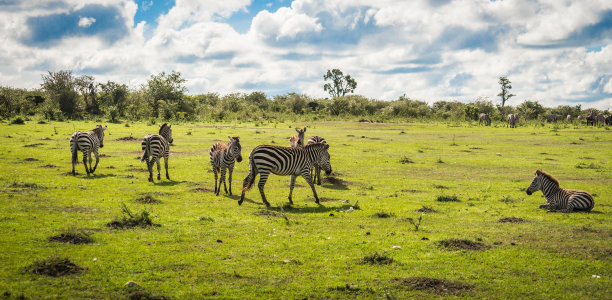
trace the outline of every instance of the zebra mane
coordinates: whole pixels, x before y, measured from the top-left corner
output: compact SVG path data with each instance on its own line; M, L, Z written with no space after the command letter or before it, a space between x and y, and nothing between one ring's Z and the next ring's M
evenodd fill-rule
M239 136L236 136L234 137L231 138L235 140L238 142L240 142L240 140Z
M167 123L164 123L164 124L160 126L159 133L161 133L164 128L168 127Z
M554 182L558 185L559 185L559 183L558 179L557 179L550 174L542 170L537 170L536 173L537 175L541 175Z
M327 150L329 148L329 144L325 143L310 143L312 144L305 145L305 148L314 147L326 147Z

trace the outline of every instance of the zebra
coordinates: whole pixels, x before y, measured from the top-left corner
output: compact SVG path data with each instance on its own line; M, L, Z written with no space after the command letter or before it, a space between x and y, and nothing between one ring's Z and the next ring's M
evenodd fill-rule
M150 134L145 136L141 144L143 153L141 160L141 162L146 161L149 173L148 181L153 182L153 164L157 162L157 179L161 181L160 172L160 158L163 157L165 165L166 177L169 181L170 179L168 171L169 144L173 143L172 132L171 125L164 124L160 126L159 134Z
M90 131L83 132L79 131L73 133L70 140L70 145L72 156L72 174L76 176L75 165L78 164L78 152L79 150L83 152L83 162L88 176L94 173L99 163L99 159L98 148L103 148L104 131L107 129L107 126L96 125L96 128ZM91 152L95 154L96 162L93 168L91 167L92 161ZM87 163L87 156L89 159L89 169Z
M318 205L320 202L310 175L310 171L315 164L319 164L321 168L325 169L327 175L331 174L332 168L330 162L330 156L328 152L329 144L317 143L295 148L266 145L260 145L253 149L249 156L249 173L243 182L242 194L238 204L241 205L244 200L246 191L250 189L253 184L258 173L260 174L258 186L262 199L266 206L270 208L270 204L267 200L264 193L264 187L270 173L283 176L290 175L291 177L290 192L288 198L290 203L293 204L292 195L296 177L300 175L305 179L312 189L315 199L315 201Z
M597 121L597 113L593 111L591 113L586 116L587 125L595 126Z
M314 168L312 170L311 175L313 182L317 181L316 182L317 185L321 185L321 177L320 179L321 173L321 168L318 164L314 164ZM311 136L307 141L306 145L308 145L316 143L325 143L326 145L326 141L323 137L319 136Z
M235 163L235 161L240 162L242 161L240 140L238 136L234 137L228 136L229 140L229 143L216 142L210 149L210 161L215 179L215 194L219 195L222 181L223 183L226 195L228 192L225 179L226 170L229 170L229 195L232 195L232 175ZM217 185L218 173L220 173L220 178L218 186Z
M486 113L482 113L480 114L479 115L479 126L483 121L485 124L485 126L489 126L491 125L491 121L490 116Z
M571 114L568 114L566 117L566 121L569 123L572 123L573 122L573 118Z
M507 117L507 127L510 126L510 128L516 128L516 122L518 121L519 115L520 114L508 114Z
M540 205L540 208L546 208L550 211L555 211L560 210L564 212L581 211L590 211L594 206L594 199L587 191L560 188L558 180L551 175L541 170L537 170L535 173L535 177L526 191L527 195L529 195L541 189L543 194L546 198L546 204Z
M306 131L306 127L305 127L302 129L297 128L295 129L298 134L290 137L289 139L290 143L290 147L294 148L297 147L303 147L304 145L304 135Z
M549 123L557 123L555 122L559 121L563 120L563 116L558 114L551 114L544 116L544 119Z

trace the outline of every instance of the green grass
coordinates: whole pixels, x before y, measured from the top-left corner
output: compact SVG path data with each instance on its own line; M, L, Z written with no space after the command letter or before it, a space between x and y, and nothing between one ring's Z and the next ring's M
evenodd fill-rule
M470 298L609 298L612 293L612 172L612 136L607 129L576 126L553 129L549 126L485 127L456 124L397 124L333 122L287 124L279 123L226 123L172 124L174 143L169 161L170 181L165 179L162 162L162 181L148 182L145 164L139 161L141 137L158 131L158 126L143 123L109 124L96 175L86 177L79 153L78 176L71 176L69 140L72 131L94 129L94 122L52 122L37 125L35 121L20 125L0 124L0 294L36 298L124 298L141 296L176 299L209 298L395 298L452 296ZM310 187L299 177L293 195L294 205L288 205L289 177L270 176L265 192L273 208L265 209L256 186L248 192L242 206L237 205L251 149L260 144L287 145L295 127L308 126L308 134L324 136L329 143L334 173L316 187L322 205L315 205ZM559 178L562 187L588 190L597 201L592 213L549 213L537 207L544 202L540 192L528 197L525 193L536 169L542 169ZM208 153L213 142L226 140L228 135L241 137L244 161L235 165L231 195L214 196ZM23 271L52 256L77 265L80 272L55 278ZM87 234L93 242L78 244L49 241L69 228ZM157 225L116 230L107 226L110 221L132 216ZM461 201L438 202L440 196L455 197ZM127 281L137 282L139 289L125 287ZM459 248L455 245L471 245L478 249ZM419 222L418 231L408 218ZM125 204L131 214L121 213Z

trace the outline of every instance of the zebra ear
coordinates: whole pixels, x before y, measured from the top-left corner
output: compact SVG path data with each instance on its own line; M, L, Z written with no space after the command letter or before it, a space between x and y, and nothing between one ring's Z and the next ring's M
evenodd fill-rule
M296 132L298 132L299 134L299 131L300 133L299 128L295 128Z
M107 129L107 125L106 124L103 128L103 131ZM102 128L102 127L101 126L101 128Z
M329 149L329 144L325 144L324 149L327 150Z
M306 132L306 129L308 128L304 127L303 132Z
M231 143L232 141L232 139L229 135L228 138Z
M540 169L536 170L536 175L541 175L542 174L542 170L538 170Z

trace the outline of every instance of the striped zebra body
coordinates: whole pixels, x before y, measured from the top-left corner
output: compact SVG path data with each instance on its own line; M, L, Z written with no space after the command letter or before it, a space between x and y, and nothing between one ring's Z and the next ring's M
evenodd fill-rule
M297 147L303 147L304 145L304 135L306 131L306 127L305 127L302 129L297 128L295 129L298 134L290 137L289 142L290 140L290 147L294 148Z
M257 146L251 153L249 157L249 162L250 168L249 173L243 182L243 188L241 197L238 203L240 206L244 200L245 193L253 184L257 175L260 174L258 186L262 199L266 206L271 206L264 195L264 186L270 174L274 174L284 176L291 176L290 192L288 198L292 205L292 193L294 186L296 177L301 176L305 179L312 189L316 204L320 202L310 175L310 171L315 164L319 164L326 172L327 174L331 173L330 157L328 152L329 144L316 143L302 147L296 147L296 148L265 145Z
M317 185L321 185L321 168L318 164L314 164L314 168L312 169L311 176L314 183L315 181ZM308 145L316 143L325 143L326 145L326 141L323 137L317 136L311 136L307 141L306 145Z
M491 120L488 114L484 113L480 113L482 114L479 114L479 126L483 121L485 124L485 126L490 126L491 124Z
M507 128L508 126L511 128L516 128L516 123L518 122L519 116L518 114L508 114L507 117Z
M173 142L171 126L165 123L160 126L159 134L150 134L145 136L141 144L143 153L141 161L146 161L149 173L149 181L153 183L153 176L152 174L153 164L157 163L157 179L160 180L160 158L163 156L167 180L170 179L168 171L169 143Z
M229 143L216 142L210 149L210 161L215 179L215 194L219 195L221 184L222 181L223 183L226 195L228 192L225 179L226 170L229 170L229 195L232 195L232 177L235 161L240 162L242 161L241 148L239 137L229 137ZM218 173L220 173L220 178L219 183L217 186Z
M550 211L557 211L559 210L564 212L581 211L590 211L594 206L594 200L590 193L582 190L577 190L561 188L557 179L551 175L541 170L537 170L534 179L525 192L529 195L537 191L541 190L546 199L547 203L539 206L542 208L546 208Z
M83 163L88 176L94 173L99 161L98 149L103 147L104 132L107 128L107 126L96 125L94 130L85 132L79 131L73 133L70 140L70 145L72 157L72 174L76 176L75 165L78 164L78 151L83 151ZM91 167L92 161L91 152L95 154L96 162L93 168ZM87 158L89 158L89 169L87 163Z

